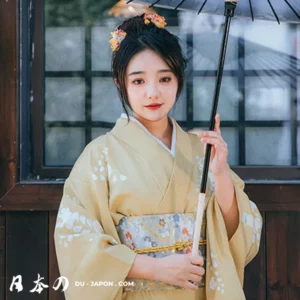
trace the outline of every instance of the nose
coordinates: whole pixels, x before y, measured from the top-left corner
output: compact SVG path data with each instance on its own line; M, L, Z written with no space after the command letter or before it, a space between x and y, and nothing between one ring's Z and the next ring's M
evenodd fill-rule
M146 94L148 95L146 95L148 99L153 100L159 99L158 98L158 89L155 84L150 84L152 85L149 85L146 91Z

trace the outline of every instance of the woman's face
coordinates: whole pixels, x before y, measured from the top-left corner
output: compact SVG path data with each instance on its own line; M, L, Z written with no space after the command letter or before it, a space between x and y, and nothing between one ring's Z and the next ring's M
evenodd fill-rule
M140 118L151 121L158 121L166 117L176 100L176 95L178 87L178 82L176 77L172 72L170 68L167 64L157 53L150 49L146 49L138 53L132 57L127 67L126 74L126 85L129 102L133 111L133 114L136 118L141 119Z

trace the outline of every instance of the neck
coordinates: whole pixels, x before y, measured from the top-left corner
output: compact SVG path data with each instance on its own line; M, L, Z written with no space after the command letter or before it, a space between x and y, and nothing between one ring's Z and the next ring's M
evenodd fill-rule
M135 117L142 125L146 127L149 132L154 136L162 141L173 138L172 137L172 124L169 120L168 116L166 116L162 119L158 121L150 121L141 117L142 116L137 115L133 112L133 117Z

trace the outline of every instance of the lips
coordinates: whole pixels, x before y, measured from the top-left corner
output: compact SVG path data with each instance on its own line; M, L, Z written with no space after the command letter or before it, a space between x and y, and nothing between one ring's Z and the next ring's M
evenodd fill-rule
M163 105L158 103L155 103L151 104L145 107L151 110L157 110L158 109Z
M156 103L152 103L154 104L151 104L145 107L159 107L163 104Z

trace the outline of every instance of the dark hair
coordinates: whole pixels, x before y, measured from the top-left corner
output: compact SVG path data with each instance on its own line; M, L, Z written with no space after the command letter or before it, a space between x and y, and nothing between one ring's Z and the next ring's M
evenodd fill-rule
M183 54L179 42L179 38L172 34L167 30L163 28L159 28L151 22L148 24L144 24L144 14L133 17L123 22L118 28L126 32L126 36L122 41L118 50L113 52L112 61L112 73L118 84L118 90L121 100L123 108L128 118L129 115L126 106L131 107L129 103L125 82L126 70L129 62L132 57L139 52L146 49L150 49L156 52L168 65L178 80L178 87L176 95L176 102L183 89L184 81L184 70L186 67L186 59Z

